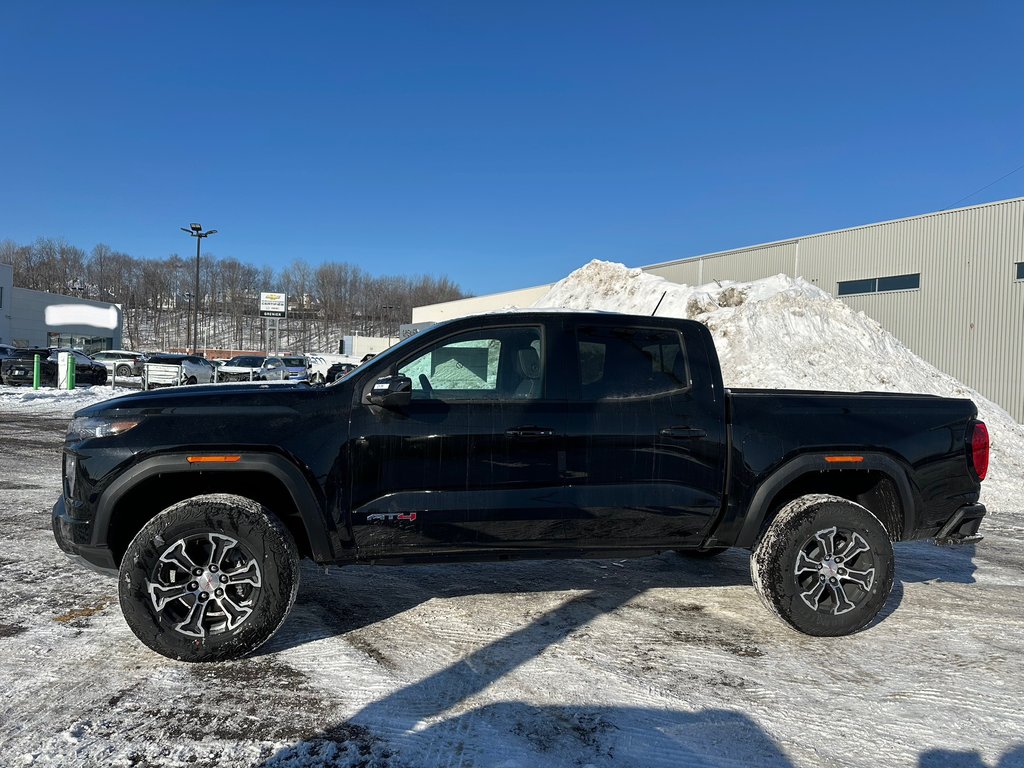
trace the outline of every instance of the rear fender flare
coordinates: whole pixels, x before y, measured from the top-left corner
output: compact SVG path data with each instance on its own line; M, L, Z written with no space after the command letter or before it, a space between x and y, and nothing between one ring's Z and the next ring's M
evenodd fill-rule
M779 492L804 475L823 472L860 471L869 470L882 472L893 481L900 498L903 515L903 531L913 530L914 496L905 468L893 458L885 454L858 452L857 456L863 457L863 461L850 465L840 465L831 468L824 457L848 452L833 452L804 454L787 461L764 480L753 495L735 546L748 548L754 545L762 529L766 517L771 511L769 505Z

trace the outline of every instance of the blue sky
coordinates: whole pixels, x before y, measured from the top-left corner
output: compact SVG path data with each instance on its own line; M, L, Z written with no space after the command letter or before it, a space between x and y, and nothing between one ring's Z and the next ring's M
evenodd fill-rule
M193 242L177 229L193 221L220 230L203 249L262 265L282 266L293 260L351 262L374 274L443 273L476 294L555 281L593 257L634 265L943 209L1024 163L1024 106L1020 84L1023 10L989 3L688 3L682 2L354 3L104 3L85 3L5 3L0 11L0 148L0 237L28 243L40 236L59 237L87 249L100 242L143 258L192 253ZM958 204L964 205L1024 195L1023 170Z

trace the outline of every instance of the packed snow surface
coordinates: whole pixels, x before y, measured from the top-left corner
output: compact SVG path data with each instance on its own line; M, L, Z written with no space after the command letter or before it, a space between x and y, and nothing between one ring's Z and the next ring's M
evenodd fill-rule
M117 583L77 567L59 552L50 533L49 508L60 492L60 446L68 418L77 409L119 393L108 388L31 391L0 387L0 594L0 766L232 766L375 768L607 768L893 766L912 768L1021 768L1024 764L1024 724L1020 708L1024 669L1024 494L1019 486L1024 449L1021 428L996 406L924 362L879 326L806 282L780 276L751 283L684 287L614 264L593 262L554 286L542 304L694 318L712 330L728 386L924 392L973 398L993 433L993 472L983 489L990 510L981 544L949 549L918 541L897 545L897 584L878 622L851 637L813 638L797 634L768 616L751 585L746 552L733 550L709 562L668 553L634 560L539 561L329 569L304 564L298 602L279 633L251 658L221 664L187 665L154 655L134 639L119 612Z

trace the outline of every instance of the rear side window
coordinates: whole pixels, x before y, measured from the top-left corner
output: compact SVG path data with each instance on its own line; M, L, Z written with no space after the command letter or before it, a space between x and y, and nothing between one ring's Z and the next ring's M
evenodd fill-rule
M577 331L579 390L581 400L597 400L652 396L685 389L689 386L689 372L684 347L678 332L666 329L634 328L581 327Z

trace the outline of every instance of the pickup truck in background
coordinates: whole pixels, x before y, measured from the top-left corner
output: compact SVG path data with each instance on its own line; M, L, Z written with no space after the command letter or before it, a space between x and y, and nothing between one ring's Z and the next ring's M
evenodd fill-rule
M974 540L986 508L977 502L988 462L988 435L972 401L919 395L725 389L710 332L697 322L606 313L518 312L482 315L443 323L408 338L329 386L203 386L128 395L78 411L71 423L64 447L63 492L52 509L53 532L62 550L96 568L119 574L119 598L126 620L143 644L169 657L198 661L234 658L254 650L283 624L297 593L300 557L333 564L642 556L666 550L707 558L734 546L750 549L753 584L769 610L799 632L820 636L850 634L872 622L887 599L894 579L893 541L932 538L951 543Z

